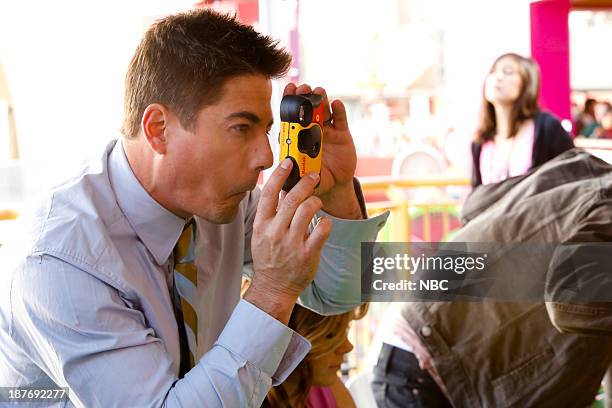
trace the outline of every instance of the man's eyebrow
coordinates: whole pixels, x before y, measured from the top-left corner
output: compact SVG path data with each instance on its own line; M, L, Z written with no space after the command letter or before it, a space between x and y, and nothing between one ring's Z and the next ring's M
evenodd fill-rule
M246 119L256 124L261 122L261 118L255 114L251 112L247 111L238 111L240 112L235 112L231 114L226 117L226 120L229 120L237 118L241 118ZM268 124L268 128L272 126L274 121L272 118Z

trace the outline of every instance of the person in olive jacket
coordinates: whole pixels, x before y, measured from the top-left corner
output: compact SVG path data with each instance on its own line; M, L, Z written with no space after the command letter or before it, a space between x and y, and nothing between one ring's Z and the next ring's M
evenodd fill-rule
M470 246L480 243L497 248L504 260L492 268L500 273L495 279L514 283L514 287L501 286L501 291L480 290L491 283L491 279L474 280L474 273L461 275L481 297L466 301L455 298L406 302L401 305L393 330L403 342L404 349L385 344L374 371L374 395L385 394L387 407L407 406L406 401L418 402L420 407L550 407L583 408L592 404L612 360L612 213L612 166L584 151L573 148L526 174L498 183L480 186L468 198L463 209L464 226L453 239L453 244ZM611 388L605 384L608 408ZM526 255L517 259L517 253Z

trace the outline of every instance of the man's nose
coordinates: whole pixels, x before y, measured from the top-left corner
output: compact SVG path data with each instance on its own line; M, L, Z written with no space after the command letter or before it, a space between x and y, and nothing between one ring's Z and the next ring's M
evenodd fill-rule
M253 153L253 166L256 170L261 171L270 168L273 164L273 155L268 138L267 134L265 134L259 138L254 152Z

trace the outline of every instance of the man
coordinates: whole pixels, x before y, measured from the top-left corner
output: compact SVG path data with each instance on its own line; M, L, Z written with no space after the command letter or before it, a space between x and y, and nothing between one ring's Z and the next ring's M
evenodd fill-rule
M279 203L278 196L292 166L286 159L276 168L261 192L255 187L260 172L273 164L267 135L272 125L271 79L285 74L291 57L270 39L226 16L203 10L166 17L148 30L136 51L127 73L123 140L111 142L104 153L73 178L54 190L39 208L28 238L27 254L18 256L18 267L4 271L0 311L0 386L40 388L69 387L70 406L103 407L133 407L260 406L270 386L282 382L309 350L309 343L286 327L293 306L302 291L304 304L326 313L344 312L359 303L359 241L374 239L385 218L344 222L365 217L353 178L356 158L343 104L337 100L330 108L323 89L313 90L325 97L326 115L334 123L325 127L324 164L320 175L307 174ZM239 279L244 266L253 272L252 283L243 300L239 299ZM287 85L286 94L311 92L310 87ZM325 213L313 229L308 226L321 208Z
M486 297L470 301L416 302L402 304L393 331L384 345L375 369L373 388L378 401L384 400L387 407L409 406L409 401L424 407L586 407L593 403L607 368L612 362L612 282L610 275L612 230L612 166L575 148L562 154L525 175L476 189L466 201L463 211L467 223L454 238L455 242L495 244L501 255L489 268L488 280L471 280L469 289ZM462 277L467 282L471 275L467 271Z

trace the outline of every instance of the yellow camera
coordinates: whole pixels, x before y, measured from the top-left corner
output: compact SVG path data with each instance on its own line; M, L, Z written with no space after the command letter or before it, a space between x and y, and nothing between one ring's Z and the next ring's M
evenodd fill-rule
M322 96L311 93L302 95L287 95L283 97L280 107L280 117L281 121L279 138L281 162L284 158L290 158L293 163L292 171L282 189L288 192L307 172L314 172L320 174L322 154L324 109Z

